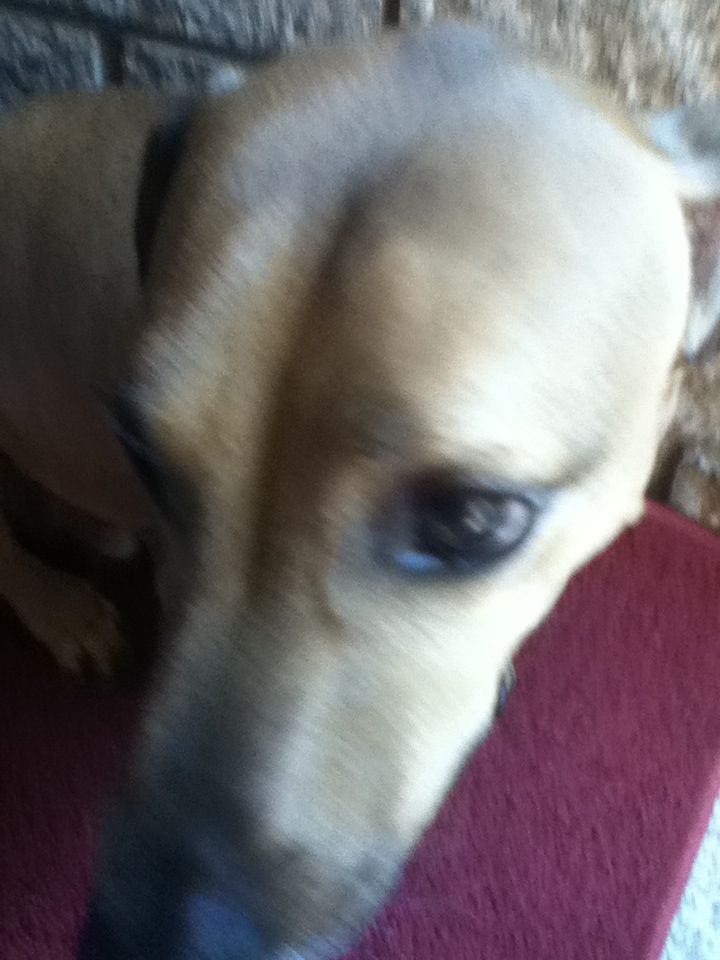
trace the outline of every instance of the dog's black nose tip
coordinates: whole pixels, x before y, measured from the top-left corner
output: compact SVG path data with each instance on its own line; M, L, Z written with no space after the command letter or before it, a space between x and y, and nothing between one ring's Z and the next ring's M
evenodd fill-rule
M189 898L186 907L185 942L183 960L234 960L266 960L268 955L258 933L242 912L221 901L202 894L195 894Z
M265 960L272 955L248 916L244 896L226 880L217 879L218 865L199 856L197 837L192 842L189 832L158 808L142 802L129 792L112 807L105 822L94 889L78 948L77 960L243 960Z
M151 926L127 925L119 918L110 918L95 907L91 907L80 942L76 960L268 960L269 956L258 933L242 912L223 902L201 894L194 894L187 899L179 925L168 928L165 917L157 916Z

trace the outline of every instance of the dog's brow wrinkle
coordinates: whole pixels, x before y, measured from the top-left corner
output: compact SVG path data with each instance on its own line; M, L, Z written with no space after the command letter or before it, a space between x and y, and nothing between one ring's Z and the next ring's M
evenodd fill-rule
M351 437L353 444L369 455L380 455L400 451L418 432L418 425L408 410L404 409L401 402L388 397L354 397L345 402L342 417L345 428Z
M550 490L573 486L583 481L594 468L600 458L605 441L601 435L594 434L571 446L568 442L565 456L551 464L540 463L523 465L522 451L496 445L481 447L466 459L476 465L474 472L486 478L490 486L506 487L508 492L519 491L526 487Z

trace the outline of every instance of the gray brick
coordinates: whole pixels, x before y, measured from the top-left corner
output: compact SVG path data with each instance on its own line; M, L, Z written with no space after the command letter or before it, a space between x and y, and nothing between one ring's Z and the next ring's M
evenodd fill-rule
M0 10L0 105L8 106L17 102L25 95L64 89L93 89L103 85L104 73L101 50L95 35L90 31L50 22L34 17Z
M150 86L176 92L180 92L192 87L202 86L221 71L232 70L237 77L238 82L242 82L245 72L238 64L227 59L166 43L130 38L123 45L122 59L123 79L129 86Z
M411 24L428 22L436 17L435 0L400 0L399 8L400 18L400 23L404 25Z
M140 27L152 34L170 39L177 38L235 49L240 55L259 56L279 52L300 43L322 41L338 36L351 36L367 34L379 28L382 22L383 0L179 0L50 0L25 0L38 6L100 16L118 23Z

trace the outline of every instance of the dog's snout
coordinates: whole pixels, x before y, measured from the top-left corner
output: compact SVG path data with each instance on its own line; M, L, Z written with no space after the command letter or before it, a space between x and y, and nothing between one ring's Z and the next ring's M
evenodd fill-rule
M262 837L251 840L235 831L208 839L201 825L206 819L200 809L195 816L175 816L170 809L158 809L157 801L134 799L130 805L123 801L108 819L96 882L78 952L78 960L230 960L331 960L350 946L364 923L382 902L396 876L401 858L367 854L329 862L309 850L275 846ZM253 817L253 834L259 826Z
M266 947L240 907L203 894L197 894L189 897L183 904L183 908L176 918L179 922L175 928L168 927L166 919L156 914L153 924L147 916L145 922L129 928L122 919L105 913L95 905L91 908L81 941L77 960L190 960L228 960L235 957L244 960L272 960L283 955Z
M124 797L111 811L105 822L95 885L79 947L78 960L179 960L183 957L184 905L192 885L193 867L176 830L148 804L134 797Z
M274 960L275 954L250 920L240 899L222 890L210 889L207 872L199 869L183 854L181 838L159 840L142 831L112 834L80 940L78 960L224 960L241 956L244 960Z

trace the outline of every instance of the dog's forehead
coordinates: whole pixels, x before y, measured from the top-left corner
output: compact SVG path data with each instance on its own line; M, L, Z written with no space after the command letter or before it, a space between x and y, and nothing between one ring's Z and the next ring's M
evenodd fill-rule
M329 124L283 147L287 124L251 126L258 136L237 137L235 103L229 103L221 137L228 155L207 185L196 177L176 198L177 222L192 225L169 245L172 283L159 284L159 334L148 356L155 386L150 404L169 439L191 459L218 460L217 450L243 449L245 461L258 454L287 374L297 386L299 368L359 409L406 413L452 452L479 447L536 448L526 461L560 462L561 452L582 442L594 448L645 397L656 398L681 332L687 294L687 245L669 171L616 126L532 71L490 60L488 88L474 86L425 110L423 98L407 86L408 111L389 111L381 96L347 138ZM332 288L328 306L316 299L316 276L328 256L332 264L322 283ZM199 160L216 156L218 140L196 144ZM327 101L347 124L349 107L344 96ZM326 419L338 419L344 404L320 405ZM232 169L232 192L217 171ZM350 211L345 228L336 232L345 205ZM391 136L401 117L409 129ZM247 194L254 198L250 207L238 203ZM326 211L317 217L311 199Z
M338 326L324 361L345 368L341 389L356 403L356 394L376 390L387 399L376 407L379 419L387 418L393 392L399 408L411 411L419 432L430 438L435 456L496 461L498 471L542 480L592 459L634 409L656 402L684 313L686 288L683 259L686 255L678 205L652 160L643 165L633 144L619 147L610 137L607 160L580 140L564 152L562 172L549 166L557 157L558 145L516 143L498 138L493 148L470 136L461 148L429 150L406 168L402 183L380 191L350 236L332 281L342 290L332 322ZM617 165L607 171L603 163L614 159Z

